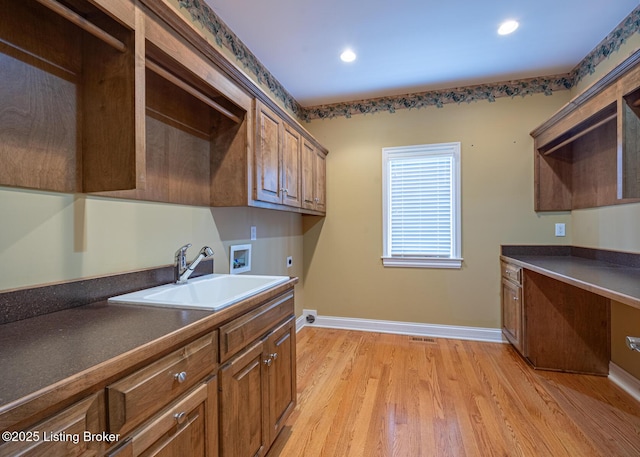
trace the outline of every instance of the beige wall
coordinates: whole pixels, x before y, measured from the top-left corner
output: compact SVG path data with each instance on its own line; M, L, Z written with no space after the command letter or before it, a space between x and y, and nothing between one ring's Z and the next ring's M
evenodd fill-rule
M325 220L304 229L306 307L323 315L496 328L500 327L499 254L500 244L571 244L571 235L561 239L554 236L554 222L570 222L570 213L536 214L533 210L533 141L528 133L569 100L569 90L549 96L539 95L522 98L502 98L493 103L483 102L377 114L314 121L306 126L330 151L327 161L327 194L328 212ZM382 147L460 141L462 153L462 252L464 261L462 270L385 268L381 264L381 151Z
M6 188L0 188L0 265L4 265L0 277L0 290L5 290L79 278L103 275L171 264L176 249L187 242L194 245L188 253L189 260L196 255L201 246L210 245L215 252L215 272L229 273L229 245L252 243L252 273L302 276L302 236L301 215L254 208L210 208L124 200ZM257 226L257 241L249 242L250 225ZM287 270L285 262L288 255L294 256L294 266ZM296 289L302 300L302 284Z
M573 211L571 215L570 227L573 243L578 246L636 253L640 252L640 204L626 204L622 205ZM612 361L625 369L636 377L640 379L640 353L630 351L626 346L625 339L626 335L640 336L640 310L613 301L612 306ZM618 64L640 48L640 36L636 33L618 51L599 64L594 73L586 78L573 90L571 94L576 95L610 71Z

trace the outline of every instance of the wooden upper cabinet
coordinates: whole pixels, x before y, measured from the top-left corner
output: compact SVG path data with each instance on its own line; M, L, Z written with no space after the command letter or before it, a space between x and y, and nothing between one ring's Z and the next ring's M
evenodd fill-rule
M326 212L326 153L309 141L305 139L303 143L302 162L302 204L304 208L322 213Z
M0 0L3 19L0 23L0 99L4 100L0 112L0 185L14 186L65 192L79 192L128 189L137 186L136 165L136 149L140 140L136 107L140 88L136 80L140 41L136 32L90 2L83 0L63 4L53 0L44 5L34 0L20 1ZM124 15L133 11L133 2L129 0L113 0L112 7Z
M281 166L281 178L283 190L282 203L289 206L297 207L301 207L301 196L300 192L301 188L300 184L301 180L301 153L302 139L300 133L285 123L283 130L282 165Z
M300 207L300 155L302 144L302 138L299 132L285 122L282 134L282 165L280 168L280 172L282 184L282 203L289 206Z
M268 107L258 100L256 106L256 120L257 130L256 145L254 157L255 169L255 199L260 201L296 207L300 207L300 163L302 139L300 133Z
M0 127L0 185L72 193L93 193L113 197L203 206L252 206L318 214L320 210L303 205L302 147L308 135L296 121L265 97L263 93L205 40L186 18L181 17L168 2L125 0L22 1L0 0L0 9L6 13L0 23Z
M174 34L168 26L147 8L141 7L145 40L143 70L140 79L144 81L145 97L141 117L145 140L145 147L138 149L138 159L144 164L145 182L130 191L112 192L109 196L203 206L213 206L212 192L219 158L234 148L246 151L247 137L247 124L246 113L251 107L251 98L246 94L235 90L221 73L210 65L197 49Z
M575 209L605 206L640 201L640 64L640 50L572 100L538 128L531 132L535 144L534 169L535 211L565 211Z
M257 136L255 142L254 160L255 172L255 199L267 202L276 203L282 203L282 186L280 169L282 132L283 120L265 105L260 102L256 102L256 118Z

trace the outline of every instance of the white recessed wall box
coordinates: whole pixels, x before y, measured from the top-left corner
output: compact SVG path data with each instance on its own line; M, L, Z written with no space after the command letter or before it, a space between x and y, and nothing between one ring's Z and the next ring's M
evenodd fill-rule
M236 274L251 271L251 244L247 244L245 245L240 245L230 246L230 274Z

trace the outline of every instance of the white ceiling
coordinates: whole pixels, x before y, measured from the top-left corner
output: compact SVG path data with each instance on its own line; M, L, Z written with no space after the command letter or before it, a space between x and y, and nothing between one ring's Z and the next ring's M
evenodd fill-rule
M569 72L638 6L640 0L381 0L204 0L297 101L304 107L354 100L564 73ZM499 24L505 19L517 19L521 27L510 36L499 36L496 31ZM359 56L353 63L345 64L338 57L345 47L351 47Z

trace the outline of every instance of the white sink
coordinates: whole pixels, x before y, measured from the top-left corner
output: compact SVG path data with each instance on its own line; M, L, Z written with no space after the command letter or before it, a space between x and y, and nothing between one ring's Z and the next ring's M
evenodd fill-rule
M289 280L288 276L231 275L219 274L212 274L188 280L187 284L169 284L109 298L110 303L145 305L165 307L207 310L219 310Z

